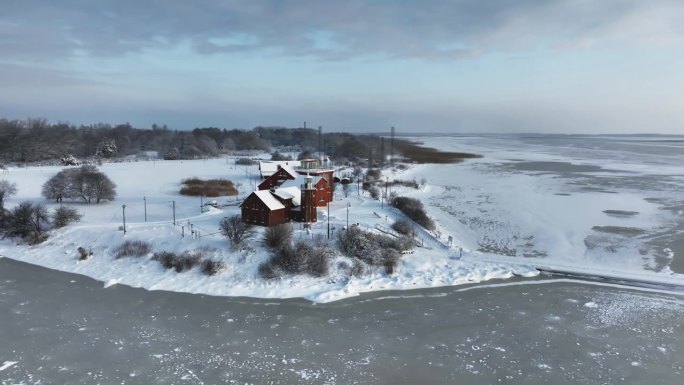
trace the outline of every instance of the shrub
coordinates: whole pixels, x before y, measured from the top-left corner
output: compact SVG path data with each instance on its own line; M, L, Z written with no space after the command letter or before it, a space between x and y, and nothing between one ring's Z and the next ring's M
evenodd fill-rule
M401 251L406 250L412 247L411 240L407 238L396 238L363 231L357 227L352 227L338 234L339 245L342 252L351 257L356 258L368 264L375 266L382 266L389 261L398 261L401 255Z
M265 279L272 279L281 278L282 274L281 270L276 267L272 262L268 261L260 264L258 268L258 272L259 276Z
M382 174L380 170L378 169L369 169L366 174L366 178L370 181L372 182L380 180L381 177L382 179Z
M280 224L280 225L269 227L265 230L263 238L263 244L272 249L283 247L289 245L292 237L293 232L291 224Z
M78 247L77 250L79 254L78 259L79 260L85 260L92 256L94 254L93 253L90 249L86 249L82 247Z
M421 226L429 230L434 230L435 225L432 219L428 217L421 202L414 198L398 196L391 200L391 205L402 211L405 215Z
M350 276L357 277L357 278L362 276L366 273L366 269L364 264L360 261L355 259L349 271L350 275Z
M159 262L164 268L170 269L174 267L176 262L175 262L178 256L175 253L164 251L160 252L155 252L152 259Z
M211 276L215 275L219 272L225 268L225 263L222 261L216 261L211 259L207 259L202 262L201 267L201 271L206 275Z
M315 277L322 277L327 275L329 271L329 261L333 251L327 247L321 247L313 246L301 240L293 245L289 245L279 248L272 253L268 262L262 263L259 267L259 274L262 278L269 279L279 278L284 274L308 274Z
M183 255L179 256L175 259L173 267L177 273L179 273L190 270L194 267L201 263L201 255L186 251Z
M415 236L415 228L414 223L406 219L399 219L392 224L392 229L398 233L407 236L411 237Z
M187 251L180 255L170 252L162 251L154 254L152 259L158 261L164 267L168 269L173 269L179 273L187 271L201 263L202 253Z
M69 207L61 207L54 210L53 216L53 224L55 228L61 228L66 226L72 223L77 222L83 217L78 213L76 209Z
M366 189L371 197L371 198L375 199L379 199L381 194L379 189L375 186L370 185L367 189Z
M148 254L152 251L152 247L150 243L140 240L127 240L115 248L114 251L115 258L118 259L125 257L142 257Z

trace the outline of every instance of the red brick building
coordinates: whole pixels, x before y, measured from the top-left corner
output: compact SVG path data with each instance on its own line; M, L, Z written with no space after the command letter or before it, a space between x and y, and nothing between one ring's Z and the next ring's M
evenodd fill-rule
M284 187L267 190L257 190L250 194L243 202L241 206L242 221L250 224L268 227L293 221L310 223L317 221L317 213L316 190L313 183L313 177L306 177L301 190L297 187Z

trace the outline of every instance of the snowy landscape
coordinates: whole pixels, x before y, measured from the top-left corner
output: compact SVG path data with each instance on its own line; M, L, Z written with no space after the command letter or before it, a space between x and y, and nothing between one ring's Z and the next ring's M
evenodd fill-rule
M383 178L421 181L418 188L391 186L393 193L420 199L437 225L436 231L419 230L417 238L419 245L400 259L392 275L380 268L369 268L361 277L349 274L350 259L339 253L329 262L330 274L320 278L297 275L268 280L259 276L258 266L268 260L268 252L261 243L263 228L241 250L233 250L217 226L224 217L239 214L241 200L254 189L258 172L256 166L235 166L235 157L192 160L104 163L99 169L116 184L118 196L115 201L95 204L64 201L83 215L80 222L50 232L48 240L36 245L15 244L16 239L3 239L0 252L2 256L59 270L86 275L102 282L106 288L117 283L142 288L214 295L271 298L303 297L315 302L331 302L371 291L411 289L457 285L518 276L532 277L541 269L678 285L684 284L684 275L670 266L682 256L652 240L664 227L681 220L682 211L663 210L664 200L677 198L664 188L657 192L577 183L577 177L611 178L627 175L631 178L660 175L663 182L681 183L682 167L675 164L651 168L647 157L641 164L619 163L621 159L597 159L591 151L568 147L550 154L551 146L536 145L522 138L529 148L500 147L508 138L423 137L414 139L439 149L482 153L484 157L457 164L419 165L383 169ZM379 234L390 232L391 224L404 215L352 183L347 195L338 187L329 208L319 206L318 221L310 230L294 222L294 239L335 244L337 234L350 223ZM60 206L41 197L41 186L64 167L54 166L10 167L1 177L16 184L18 193L6 202L7 208L26 200ZM190 177L230 179L238 186L239 196L215 198L217 207L206 205L207 199L178 195L181 181ZM176 253L195 252L224 263L224 268L212 277L202 273L198 267L180 274L151 260L152 253L164 251ZM149 241L154 248L142 258L115 258L116 248L125 241ZM80 261L78 248L90 249L92 256ZM125 204L126 234L122 230ZM332 232L328 239L328 222Z

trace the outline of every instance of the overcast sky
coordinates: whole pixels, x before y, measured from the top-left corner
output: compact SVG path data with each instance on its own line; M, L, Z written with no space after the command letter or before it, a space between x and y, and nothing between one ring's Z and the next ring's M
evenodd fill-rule
M684 133L684 0L469 0L339 1L115 0L0 0L0 118L45 117L51 121L129 123L142 128L158 122L180 130L202 126L249 128L259 125L322 126L328 131L377 131L394 125L399 131L609 133L617 132Z

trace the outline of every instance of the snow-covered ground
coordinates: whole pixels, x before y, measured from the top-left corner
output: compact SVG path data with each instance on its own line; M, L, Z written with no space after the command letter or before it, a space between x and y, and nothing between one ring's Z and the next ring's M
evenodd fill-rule
M268 281L258 277L257 266L268 259L267 251L260 247L258 234L250 244L250 250L232 252L225 237L218 233L218 223L223 217L239 213L238 203L252 190L258 173L256 166L234 166L232 159L141 162L104 164L100 169L118 185L116 201L97 205L69 203L84 215L80 223L52 232L47 242L34 246L17 245L7 239L0 242L0 255L50 268L87 275L110 285L118 283L155 290L178 291L226 296L244 296L270 298L302 297L319 302L334 301L370 291L448 286L514 276L535 276L535 266L583 272L600 272L605 275L647 277L651 280L684 284L684 278L660 260L666 251L647 249L644 239L620 233L620 229L642 229L645 235L661 231L674 221L672 212L662 210L662 204L643 198L657 198L634 189L596 188L582 179L587 173L536 172L512 168L524 161L527 167L548 166L544 162L568 163L575 167L597 164L568 151L548 153L544 146L521 148L502 141L462 137L421 138L427 145L443 149L483 153L486 157L455 165L420 165L384 173L390 179L427 181L421 188L392 187L392 191L421 199L439 227L436 233L420 233L424 246L403 257L394 275L390 276L379 270L360 278L348 278L338 264L346 259L341 257L331 263L331 276L324 278L297 276ZM183 273L167 270L148 257L115 259L112 252L124 239L151 241L155 251L181 252L202 249L207 256L225 261L227 268L215 276L205 276L197 268ZM340 188L330 208L330 222L333 233L341 230L348 220L368 229L390 226L400 213L358 192L353 184L346 198ZM205 178L226 178L238 183L239 198L217 199L224 208L200 212L200 199L179 196L180 180L194 176ZM56 206L40 197L41 185L62 167L12 168L0 178L17 183L19 193L7 202L10 207L25 199ZM659 172L684 175L684 170L672 165L653 167L643 163L625 164L619 159L601 160L602 168L591 172L592 177L605 178L638 172L643 175ZM328 211L323 207L312 233L307 233L295 223L295 237L327 237ZM85 261L77 261L77 247L91 248L95 256ZM123 209L126 204L126 235L121 231ZM605 211L639 213L634 215L607 215ZM174 201L176 212L176 225L172 224ZM190 235L190 229L199 231L200 237ZM450 236L453 240L451 246L446 245Z

